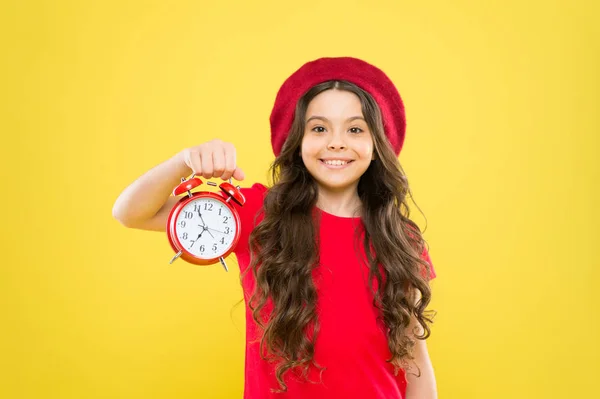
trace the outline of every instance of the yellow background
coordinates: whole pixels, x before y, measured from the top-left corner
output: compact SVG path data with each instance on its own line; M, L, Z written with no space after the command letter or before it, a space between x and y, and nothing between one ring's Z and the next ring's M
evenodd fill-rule
M243 386L244 317L237 268L230 256L230 274L218 266L203 268L178 261L168 266L172 251L163 234L125 229L110 216L117 194L142 173L183 149L217 137L237 144L239 164L248 175L243 185L265 180L271 159L268 118L275 95L283 80L304 62L323 56L356 56L380 66L396 83L407 105L408 132L401 160L429 226L425 234L438 275L431 308L438 312L429 344L441 398L592 398L598 375L599 235L599 43L598 14L594 2L544 1L250 1L14 1L2 2L2 144L0 149L3 196L1 292L0 393L1 398L241 398ZM423 228L423 219L415 208L413 214Z

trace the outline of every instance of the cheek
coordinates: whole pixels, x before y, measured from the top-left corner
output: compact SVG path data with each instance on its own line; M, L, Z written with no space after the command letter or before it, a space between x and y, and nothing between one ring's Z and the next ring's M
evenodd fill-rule
M301 148L301 152L303 157L306 156L313 156L317 154L319 150L320 146L318 144L315 140L305 139L302 141Z
M307 145L306 141L302 140L304 141L302 142L299 150L302 161L305 165L310 157L311 157L310 152L311 150L309 145Z
M373 154L374 149L373 148L373 143L370 141L362 144L360 148L360 155L366 158L371 158Z

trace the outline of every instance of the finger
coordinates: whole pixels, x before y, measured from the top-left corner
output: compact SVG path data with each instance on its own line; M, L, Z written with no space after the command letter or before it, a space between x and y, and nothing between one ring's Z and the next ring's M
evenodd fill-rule
M227 180L232 177L232 175L235 169L236 163L236 151L233 145L230 144L225 147L225 170L220 179Z
M192 170L194 174L196 174L200 175L202 172L201 160L200 156L198 152L190 152L188 155L187 163L188 165Z
M202 176L207 179L213 177L213 159L212 154L213 148L209 146L201 148L200 152Z
M224 173L225 167L225 154L223 146L217 146L212 154L213 162L213 177L220 177Z
M234 172L233 174L233 178L236 180L240 181L244 180L245 176L245 175L241 168L237 167Z

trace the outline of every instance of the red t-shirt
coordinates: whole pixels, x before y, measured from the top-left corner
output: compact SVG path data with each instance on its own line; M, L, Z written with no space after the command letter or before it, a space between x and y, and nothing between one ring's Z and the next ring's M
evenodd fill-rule
M368 265L361 260L366 258L361 240L356 246L356 230L363 227L361 218L344 218L320 211L320 263L313 273L318 298L317 307L320 330L316 337L314 359L319 365L327 368L319 380L319 371L312 366L309 373L310 381L323 381L315 384L299 379L290 369L283 377L288 387L287 393L272 393L271 388L280 389L275 374L275 365L261 359L257 342L259 331L247 304L254 287L254 279L251 272L247 273L242 283L246 305L246 342L244 399L280 398L285 399L334 399L338 398L401 399L405 397L406 379L402 369L395 377L392 365L384 360L391 358L383 326L377 321L378 311L373 305L373 297L368 284ZM262 215L254 219L262 207L267 188L258 183L249 188L241 188L246 200L244 207L236 206L241 218L241 236L235 251L241 272L245 271L250 261L248 242L251 231L262 219ZM426 250L422 256L431 264ZM431 266L431 279L437 275ZM359 257L356 253L357 247L362 252Z

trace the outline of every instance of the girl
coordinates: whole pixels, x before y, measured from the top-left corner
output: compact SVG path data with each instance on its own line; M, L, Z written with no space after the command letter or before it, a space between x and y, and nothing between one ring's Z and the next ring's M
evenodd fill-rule
M435 274L418 226L410 220L407 198L410 194L407 180L398 161L405 134L404 106L395 86L381 70L361 60L343 57L318 59L304 65L287 79L279 90L271 116L271 141L276 158L271 167L273 186L268 188L258 183L242 190L247 204L237 208L241 218L241 237L235 252L239 264L246 308L247 332L244 398L399 398L437 398L435 379L425 341L430 335L426 308L431 299L429 281ZM236 164L235 147L217 139L183 151L149 171L124 190L115 203L113 214L126 227L164 231L170 210L180 198L168 196L181 178L192 173L212 178L244 180L244 173Z

